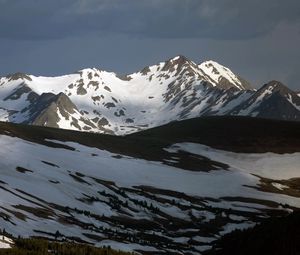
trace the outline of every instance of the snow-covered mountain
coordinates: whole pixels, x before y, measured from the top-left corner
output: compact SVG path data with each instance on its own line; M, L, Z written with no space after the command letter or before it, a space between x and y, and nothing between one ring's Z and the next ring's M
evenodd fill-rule
M198 65L183 56L178 56L167 61L147 67L140 71L129 75L122 76L94 68L81 70L73 74L57 77L39 77L18 73L4 77L0 79L0 120L21 123L103 133L122 135L165 124L169 122L206 115L244 115L282 119L299 120L299 99L295 99L295 93L289 90L285 93L273 97L269 101L269 92L262 93L262 89L275 94L278 89L266 90L265 87L257 91L251 88L250 84L227 68L213 61L207 61ZM264 112L268 108L275 108L272 114ZM275 110L283 104L285 105L284 109L277 111ZM268 106L262 103L268 98ZM257 106L262 104L262 108Z

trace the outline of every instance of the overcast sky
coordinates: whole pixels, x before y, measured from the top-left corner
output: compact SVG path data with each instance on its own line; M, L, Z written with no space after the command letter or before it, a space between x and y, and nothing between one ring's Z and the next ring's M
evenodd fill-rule
M0 74L4 75L18 71L39 75L58 75L72 72L87 67L95 67L123 74L136 71L147 65L153 64L181 54L198 63L210 59L214 60L230 68L257 87L273 79L280 80L294 90L300 90L300 0L156 0L0 0Z

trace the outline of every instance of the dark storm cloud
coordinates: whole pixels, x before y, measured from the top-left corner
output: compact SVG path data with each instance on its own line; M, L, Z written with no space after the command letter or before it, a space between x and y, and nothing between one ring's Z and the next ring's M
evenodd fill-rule
M0 0L0 37L10 39L25 39L29 40L42 39L53 39L92 34L98 35L115 34L127 34L138 37L155 38L204 38L227 39L244 39L257 37L270 32L278 25L284 23L300 23L300 1L296 0L253 0L249 1L219 0L92 0L53 0L49 1L41 0Z
M107 0L0 0L0 75L21 71L38 75L59 75L69 73L84 68L93 66L122 73L129 73L140 69L145 65L157 63L179 54L185 55L196 62L212 59L230 68L257 86L274 79L280 80L295 90L300 90L300 49L300 0L294 0Z

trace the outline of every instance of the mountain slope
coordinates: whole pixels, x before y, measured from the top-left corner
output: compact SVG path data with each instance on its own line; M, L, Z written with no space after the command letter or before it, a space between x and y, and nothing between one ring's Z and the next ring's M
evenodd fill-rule
M210 82L216 86L217 86L224 89L233 88L237 88L243 90L251 90L252 88L250 84L246 81L240 77L236 75L229 69L225 67L214 61L209 60L211 61L206 61L202 63L198 66L206 75Z
M198 254L211 248L214 241L234 229L243 229L254 225L267 217L286 214L300 206L299 179L300 138L298 122L284 122L268 120L255 120L251 118L221 117L208 117L169 124L163 127L124 137L113 136L7 123L0 123L0 190L0 226L14 235L43 237L60 240L74 240L99 246L108 245L116 249L133 250L146 254ZM241 130L239 134L224 132L224 123ZM273 130L265 140L261 140L260 132L261 128ZM233 143L226 143L226 139L234 141L238 135L240 141L238 150ZM279 151L280 143L291 146L290 150ZM216 139L228 148L216 149ZM174 136L179 128L183 131L178 137ZM249 144L253 145L247 153L246 149ZM278 144L271 144L275 138ZM259 151L262 144L265 151Z

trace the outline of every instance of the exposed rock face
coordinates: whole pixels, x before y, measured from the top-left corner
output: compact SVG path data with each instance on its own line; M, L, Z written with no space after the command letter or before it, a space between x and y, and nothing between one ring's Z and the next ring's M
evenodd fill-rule
M6 78L10 81L21 79L25 80L32 81L32 80L29 75L25 74L26 73L16 72L18 73L11 74L6 76Z
M52 127L59 127L58 123L60 119L57 113L60 113L65 119L69 120L70 114L74 114L77 109L70 99L63 93L57 95L50 93L46 93L41 95L39 99L36 103L32 108L32 116L29 123L35 125L47 126Z

